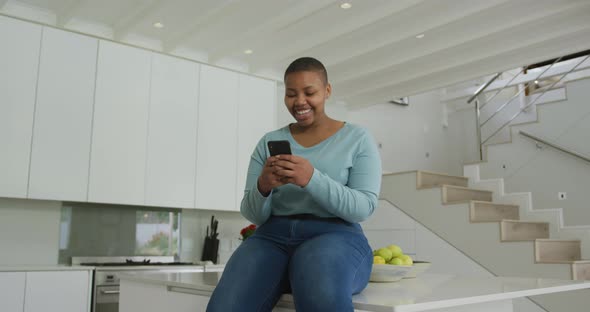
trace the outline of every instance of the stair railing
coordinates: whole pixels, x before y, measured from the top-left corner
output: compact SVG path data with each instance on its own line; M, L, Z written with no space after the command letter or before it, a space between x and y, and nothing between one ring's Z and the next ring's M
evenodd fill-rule
M524 92L527 88L522 88L507 101L503 104L490 116L482 123L481 120L481 109L500 93L512 84L514 80L525 72L530 66L525 66L505 84L501 87L490 97L480 104L480 97L483 93L502 73L497 73L487 82L483 85L468 99L467 103L475 102L476 134L479 155L479 159L483 161L483 146L498 133L510 124L521 114L526 111L540 99L546 92L550 90L558 83L569 74L575 70L590 57L586 52L585 57L567 72L563 74L532 101L523 107L506 122L485 139L482 139L481 130L490 120L504 110L510 103ZM565 55L551 61L545 69L532 80L538 80L542 78L548 78L542 76L556 64L562 60L570 60L575 55ZM580 57L576 53L575 57Z
M548 140L528 133L521 130L519 134L529 138L537 142L551 147L565 153L583 160L589 163L590 163L590 157L587 156L569 149L559 145L555 143L553 143Z

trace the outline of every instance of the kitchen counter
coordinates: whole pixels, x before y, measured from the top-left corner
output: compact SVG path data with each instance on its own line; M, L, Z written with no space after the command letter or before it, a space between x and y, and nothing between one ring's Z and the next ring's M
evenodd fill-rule
M0 266L0 272L21 272L44 271L87 271L94 270L94 267L90 266L81 266L73 265L75 266L67 265L8 265L6 266Z
M443 308L452 308L452 311L462 311L459 307L467 307L469 311L478 311L477 304L486 305L486 311L512 311L511 299L544 294L590 288L590 281L578 281L532 278L500 277L471 277L441 274L423 274L417 278L411 279L404 279L398 282L388 283L369 283L368 287L361 293L353 296L354 309L378 312L385 311L398 312L425 311L435 309L439 311L448 311ZM222 272L188 273L158 273L146 274L137 272L121 275L121 283L158 285L169 291L206 296L210 296L220 277ZM277 306L286 308L293 307L293 297L287 294L282 296ZM122 287L122 298L127 295ZM489 304L499 304L490 308Z

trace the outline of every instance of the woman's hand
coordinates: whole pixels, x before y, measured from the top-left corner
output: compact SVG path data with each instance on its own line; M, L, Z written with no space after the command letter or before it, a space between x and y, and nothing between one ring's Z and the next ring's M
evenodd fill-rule
M278 155L273 165L274 171L275 174L280 177L280 181L286 183L291 183L304 188L309 182L315 169L307 159L293 155Z
M258 179L257 186L259 191L263 196L267 197L270 193L272 189L283 185L289 182L280 181L282 177L276 174L277 166L276 168L275 164L278 159L276 156L272 156L267 159L260 175Z

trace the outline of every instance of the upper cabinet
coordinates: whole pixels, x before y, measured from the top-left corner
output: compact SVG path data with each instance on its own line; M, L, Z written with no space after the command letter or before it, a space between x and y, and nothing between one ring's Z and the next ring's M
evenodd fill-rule
M236 196L237 140L239 73L204 65L201 66L199 104L197 164L196 185L196 208L226 210L237 210L236 203Z
M197 124L199 77L199 64L159 54L154 54L152 60L151 82L148 137L147 144L146 184L145 205L185 208L194 208L196 155L197 149Z
M0 16L0 144L1 148L0 157L0 197L25 198L27 193L32 132L40 48L42 30L42 26Z
M106 41L99 41L99 48L92 139L88 201L95 202L144 205L145 189L146 146L148 122L151 57L151 53L147 51Z
M238 208L243 197L249 163L253 152L257 144L264 134L276 128L276 82L241 74L239 78L238 139L237 166L237 183L236 187L237 201Z
M38 199L86 201L87 197L88 173L95 78L98 40L93 38L51 28L45 28L43 34L34 124L28 197Z

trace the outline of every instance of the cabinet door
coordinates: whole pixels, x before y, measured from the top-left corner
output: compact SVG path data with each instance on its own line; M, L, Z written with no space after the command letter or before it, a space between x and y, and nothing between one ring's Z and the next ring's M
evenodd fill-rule
M25 272L0 272L0 303L3 312L22 312L24 305L25 283Z
M0 156L0 197L26 198L28 181L35 98L42 28L41 26L12 19L0 15L0 145L1 149Z
M147 133L151 52L106 41L99 41L99 48L91 152L88 201L95 202L144 205L146 139Z
M208 66L201 65L198 133L197 148L196 201L196 208L218 210L236 210L236 193L237 141L238 73Z
M145 204L150 205L184 208L194 208L197 131L197 112L199 80L199 65L195 63L157 54L152 56L152 73L148 137L147 148L146 185Z
M275 109L276 105L275 101L276 97L276 83L272 81L245 75L240 75L239 86L238 142L237 164L237 207L239 208L244 192L248 168L252 152L263 135L276 127L276 113Z
M44 28L40 63L32 147L30 176L28 197L38 199L87 201L88 170L89 166L91 129L98 40L92 38L50 28Z
M38 312L49 311L72 312L89 311L89 271L58 271L54 272L26 272L26 282L25 303L24 312Z

